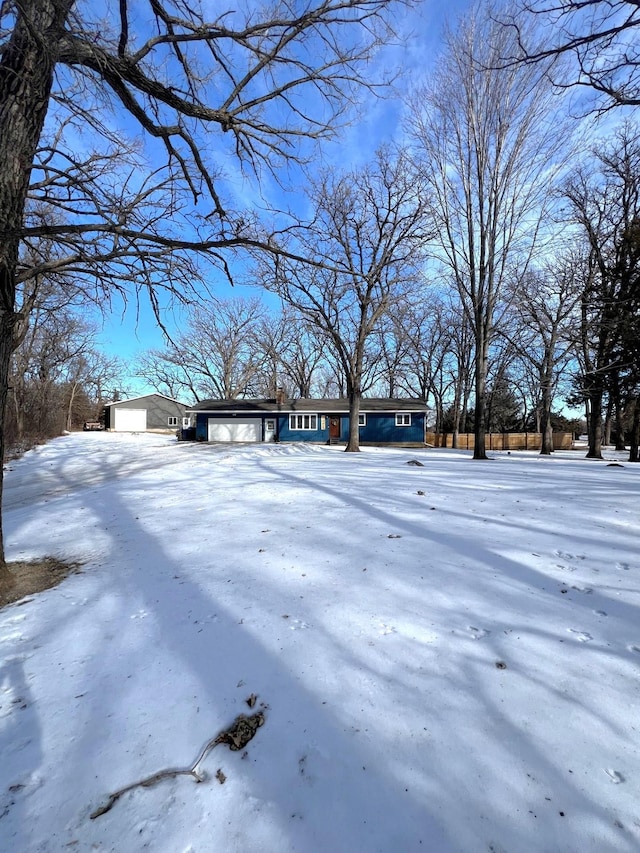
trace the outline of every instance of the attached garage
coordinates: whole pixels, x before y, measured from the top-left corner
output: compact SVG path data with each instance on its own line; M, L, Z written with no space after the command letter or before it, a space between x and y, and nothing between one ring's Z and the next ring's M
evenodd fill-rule
M203 401L187 411L187 415L191 418L189 436L192 440L214 443L262 443L285 442L346 443L349 430L349 399L327 399L286 398L279 390L275 398L245 399L212 399ZM362 398L358 422L360 442L364 445L386 445L425 447L425 422L428 410L424 400L407 398Z
M207 436L209 442L261 442L262 438L262 422L260 418L232 418L227 420L223 420L215 418L209 418Z
M114 413L115 417L114 431L124 431L135 432L146 431L147 427L147 409L136 409L116 408Z

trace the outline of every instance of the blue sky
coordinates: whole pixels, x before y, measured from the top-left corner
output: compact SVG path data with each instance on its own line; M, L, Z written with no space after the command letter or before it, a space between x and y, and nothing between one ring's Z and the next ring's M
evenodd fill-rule
M315 154L315 163L348 168L366 162L380 144L400 139L402 123L402 93L429 71L438 52L444 20L453 18L469 5L468 0L451 0L447 2L425 0L413 9L403 9L396 25L405 38L404 44L390 45L379 52L371 66L372 78L386 70L397 75L393 91L384 99L363 92L362 100L349 117L350 123L340 134L339 139L323 146ZM107 353L133 363L138 353L163 346L163 336L146 301L136 305L134 299L126 306L115 299L112 312L103 319L100 346ZM213 137L211 143L217 147L216 155L223 164L227 175L226 188L239 206L268 208L271 204L280 208L293 207L296 203L295 193L286 195L273 179L263 176L259 184L253 176L240 174L235 159L220 145L226 141ZM255 295L255 289L240 286L232 289L221 274L212 271L208 283L218 296ZM163 314L163 321L171 332L180 328L180 313L167 310ZM135 393L144 393L152 389L131 375L130 386Z
M381 49L370 63L367 72L372 79L381 79L390 71L396 76L394 86L384 99L362 90L360 103L355 105L337 139L321 146L314 153L312 168L330 166L347 169L366 163L381 144L401 140L403 129L403 95L430 73L441 49L443 29L448 20L452 25L473 6L471 0L422 0L412 8L397 6L398 18L394 23L402 39ZM270 210L300 209L305 176L294 169L283 175L281 185L265 171L258 178L247 171L242 172L229 145L231 135L214 131L203 140L203 150L224 172L224 203L235 209L256 210L266 217ZM135 360L141 353L164 346L164 338L150 307L143 297L138 305L133 296L126 306L115 295L110 312L97 320L102 327L98 345L108 356L117 356L130 365L127 387L132 393L145 393L153 389L135 377ZM207 288L219 298L256 295L256 287L246 288L238 284L233 290L222 273L212 269L207 279ZM93 0L83 0L89 10L96 10L96 21L103 13L118 23L116 0L99 5ZM181 315L163 306L162 321L172 335L181 329ZM159 143L146 140L146 156L155 167L165 163L164 152L155 148ZM114 130L122 120L124 133L139 133L138 129L115 111L104 118ZM620 118L617 112L605 118L596 129L599 135L606 135L606 126ZM586 97L583 89L571 94L575 115L580 114L580 99ZM216 7L216 12L229 8L225 0L208 0L210 8ZM240 261L232 268L239 282L245 271ZM282 185L288 184L296 189L285 192ZM274 303L274 298L264 294L265 301ZM138 10L148 9L147 3L141 3ZM592 124L585 133L595 132ZM254 0L245 0L250 9Z

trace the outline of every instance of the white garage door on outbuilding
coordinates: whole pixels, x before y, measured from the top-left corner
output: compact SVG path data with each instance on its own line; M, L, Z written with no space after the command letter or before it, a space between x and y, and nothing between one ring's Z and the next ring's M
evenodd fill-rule
M105 404L104 413L104 420L105 428L110 431L131 432L146 432L150 431L166 433L173 432L186 425L184 419L186 408L186 404L162 394L155 392L125 400L115 400Z
M131 432L144 431L147 429L147 409L141 409L121 408L115 407L115 422L114 427L115 431L127 431Z
M208 418L208 442L260 442L262 438L262 424L260 418L234 418L226 420L222 420L214 418Z

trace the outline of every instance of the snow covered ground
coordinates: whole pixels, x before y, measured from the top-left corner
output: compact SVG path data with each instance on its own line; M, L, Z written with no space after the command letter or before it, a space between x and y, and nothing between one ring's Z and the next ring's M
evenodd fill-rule
M63 437L11 464L6 476L5 527L10 560L49 555L83 562L83 571L55 588L0 611L0 849L5 853L57 853L64 850L172 853L374 853L489 851L496 853L621 853L640 850L640 466L613 467L569 452L546 458L524 453L494 454L491 462L472 462L465 451L370 449L353 455L325 446L215 446L180 444L165 436L86 433ZM254 693L267 718L243 753L216 746L202 764L209 778L201 784L184 775L126 793L100 818L89 817L114 791L166 768L190 766L207 741L231 724Z

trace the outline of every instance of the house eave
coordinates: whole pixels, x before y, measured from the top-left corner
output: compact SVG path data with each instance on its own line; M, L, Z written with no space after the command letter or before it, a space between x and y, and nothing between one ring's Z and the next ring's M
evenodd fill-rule
M186 414L263 416L284 415L305 413L323 415L349 415L349 405L343 400L322 399L314 400L307 398L302 398L298 400L288 400L280 404L270 400L260 401L259 405L250 401L239 401L237 405L228 405L221 407L206 405L216 401L205 401L202 408L196 407L187 409ZM359 409L362 414L375 414L400 412L415 414L426 414L428 410L427 404L422 404L415 400L391 399L378 398L374 401L362 400Z
M159 397L171 402L176 403L182 406L186 406L186 404L180 401L158 392L149 392L149 393L125 399L109 402L104 404L105 409L107 407L133 402L151 397Z

